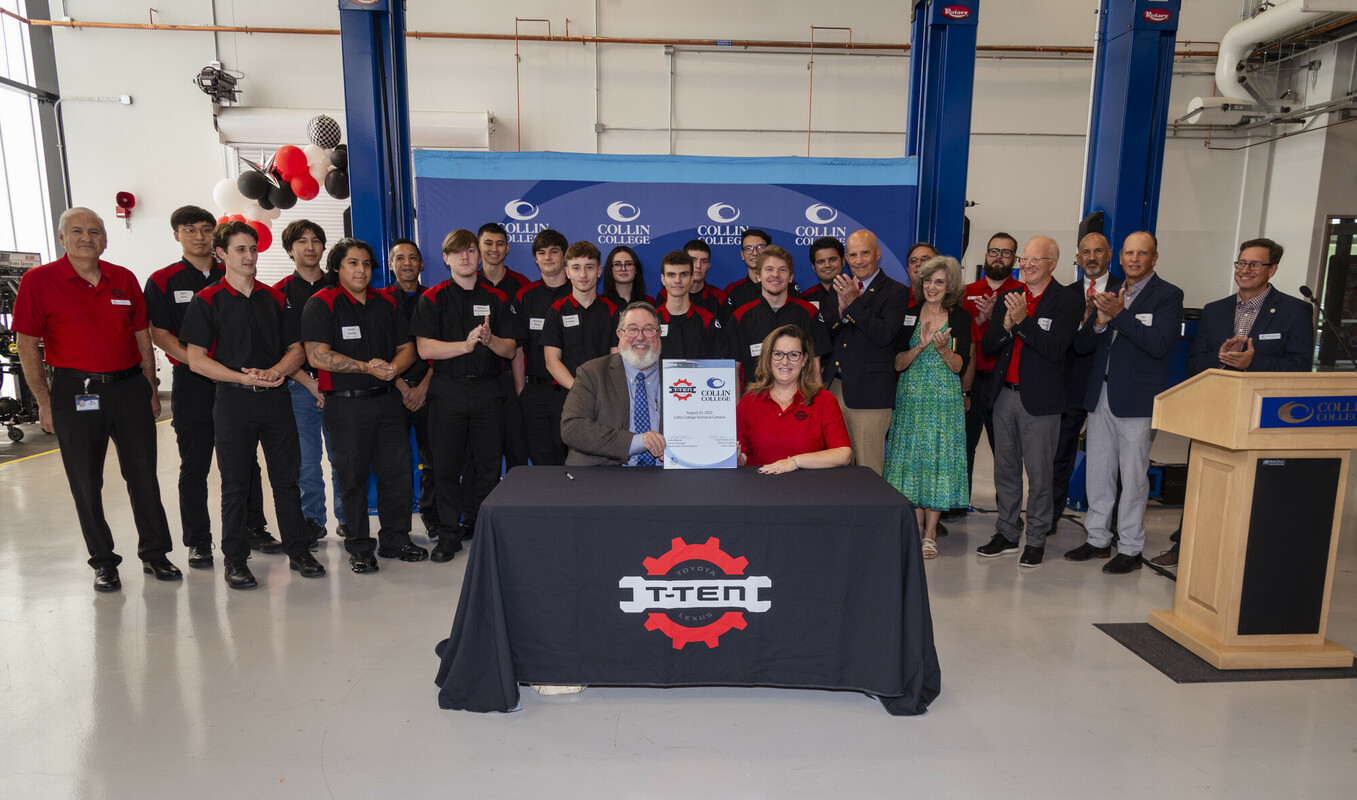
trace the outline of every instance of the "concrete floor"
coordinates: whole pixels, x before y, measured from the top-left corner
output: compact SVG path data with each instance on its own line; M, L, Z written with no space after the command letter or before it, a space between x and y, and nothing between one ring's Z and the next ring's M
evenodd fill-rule
M1092 626L1096 623L1144 621L1149 610L1171 606L1174 584L1148 570L1117 577L1058 557L1083 539L1077 525L1064 521L1041 569L1018 571L1015 558L979 559L972 552L992 532L993 516L974 513L939 542L940 557L927 567L943 680L942 694L921 718L890 718L873 699L848 693L760 689L591 689L580 695L546 698L526 690L518 714L486 715L441 711L436 703L434 644L449 632L466 558L448 564L384 562L378 575L354 576L333 534L317 554L331 574L321 581L296 578L283 557L255 555L251 565L262 586L253 592L229 592L219 570L188 570L181 547L170 556L186 573L183 583L158 583L139 573L128 505L111 456L105 498L124 560L122 592L95 595L58 453L0 464L0 798L248 797L729 797L734 798L946 796L983 798L1352 797L1357 781L1357 680L1177 685ZM1357 554L1353 523L1357 499L1350 489L1329 626L1330 639L1357 648ZM174 431L162 423L159 474L172 527L177 527ZM1180 512L1151 503L1149 555L1162 550ZM977 506L994 508L989 480L977 479ZM24 445L44 443L33 428ZM987 451L976 475L991 469Z

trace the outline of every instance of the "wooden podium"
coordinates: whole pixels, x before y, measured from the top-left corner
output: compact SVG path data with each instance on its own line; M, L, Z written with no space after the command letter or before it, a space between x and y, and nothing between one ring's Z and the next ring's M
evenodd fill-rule
M1325 638L1335 560L1338 545L1350 449L1357 447L1357 378L1331 373L1238 372L1210 369L1156 396L1152 426L1192 438L1174 609L1151 611L1150 624L1219 669L1351 667L1354 654Z

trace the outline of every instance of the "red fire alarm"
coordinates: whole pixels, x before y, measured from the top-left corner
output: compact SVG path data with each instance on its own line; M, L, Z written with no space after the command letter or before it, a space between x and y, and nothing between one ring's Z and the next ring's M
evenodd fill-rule
M130 228L130 220L131 212L136 202L134 195L131 192L118 192L115 197L116 213L117 218L124 219L126 226Z

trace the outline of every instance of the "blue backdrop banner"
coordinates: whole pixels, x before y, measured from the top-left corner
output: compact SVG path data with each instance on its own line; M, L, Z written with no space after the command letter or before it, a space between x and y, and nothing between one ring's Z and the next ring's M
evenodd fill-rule
M534 280L539 277L531 252L532 238L544 228L558 229L569 241L592 240L605 256L614 246L629 245L641 256L648 293L658 292L660 257L696 237L712 247L712 265L707 281L719 289L747 274L739 253L741 233L748 228L762 228L793 255L796 278L802 289L816 284L806 246L823 235L843 240L861 227L875 231L883 247L882 268L897 279L906 280L903 262L912 236L917 180L916 159L725 158L721 157L461 152L415 150L417 237L426 262L426 286L449 276L440 254L443 237L459 227L474 231L486 222L499 222L509 233L511 251L506 264Z

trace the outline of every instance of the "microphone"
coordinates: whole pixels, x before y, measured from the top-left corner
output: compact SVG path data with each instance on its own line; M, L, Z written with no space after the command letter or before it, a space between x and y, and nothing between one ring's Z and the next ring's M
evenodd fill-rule
M1308 285L1299 286L1300 293L1317 309L1326 328L1333 332L1334 337L1338 345L1357 370L1357 359L1355 359L1344 338L1341 326L1336 328L1330 325L1327 316Z

